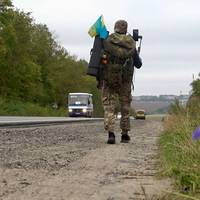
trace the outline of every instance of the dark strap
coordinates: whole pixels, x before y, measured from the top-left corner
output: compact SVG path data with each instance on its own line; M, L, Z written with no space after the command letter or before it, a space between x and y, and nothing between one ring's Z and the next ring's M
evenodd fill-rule
M113 56L109 56L109 63L114 64L124 64L125 63L127 59L125 57L125 59Z

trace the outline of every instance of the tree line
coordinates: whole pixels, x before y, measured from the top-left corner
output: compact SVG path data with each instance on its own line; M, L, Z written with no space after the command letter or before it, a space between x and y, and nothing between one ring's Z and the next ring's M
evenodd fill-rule
M39 24L35 22L30 13L26 13L14 7L11 0L0 0L0 97L3 98L36 103L43 106L55 103L61 106L66 106L67 100L67 94L70 92L88 92L93 94L97 114L103 113L100 101L100 95L96 88L96 83L94 79L86 75L87 66L87 62L81 59L77 60L75 56L71 56L66 49L61 46L56 40L55 36L51 33L45 24Z

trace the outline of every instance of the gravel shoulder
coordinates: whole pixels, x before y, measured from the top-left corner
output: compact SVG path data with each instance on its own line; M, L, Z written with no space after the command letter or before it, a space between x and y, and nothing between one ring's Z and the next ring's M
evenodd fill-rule
M129 144L120 144L120 130L117 130L117 145L108 145L105 143L107 136L103 129L103 123L99 122L79 124L70 124L35 128L13 129L0 129L0 200L51 200L84 200L89 199L101 200L152 199L153 196L156 199L163 195L163 190L171 190L171 185L169 180L161 180L157 178L158 168L158 147L157 142L162 129L162 123L159 121L148 120L144 121L136 121L132 120L132 130L130 133L132 139Z

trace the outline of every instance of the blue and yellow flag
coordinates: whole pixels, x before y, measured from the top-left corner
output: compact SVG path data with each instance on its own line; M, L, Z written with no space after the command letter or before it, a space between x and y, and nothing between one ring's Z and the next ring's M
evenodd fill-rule
M105 39L107 38L109 33L106 28L103 18L102 14L98 19L90 28L88 32L88 34L92 37L99 35L101 37L99 38Z

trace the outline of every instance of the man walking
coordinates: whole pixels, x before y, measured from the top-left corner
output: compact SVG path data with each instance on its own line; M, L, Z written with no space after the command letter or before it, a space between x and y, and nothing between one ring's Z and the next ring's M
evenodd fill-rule
M115 144L115 110L116 102L119 101L121 112L120 128L121 128L121 143L128 143L130 140L130 136L127 134L130 130L130 122L129 113L131 101L131 89L133 73L134 71L133 56L136 51L136 43L131 35L127 34L127 29L128 25L126 21L120 20L115 23L114 29L114 33L110 34L103 44L104 46L104 53L103 57L106 61L103 66L102 96L102 101L104 108L104 126L106 131L108 131L108 137L107 144Z

